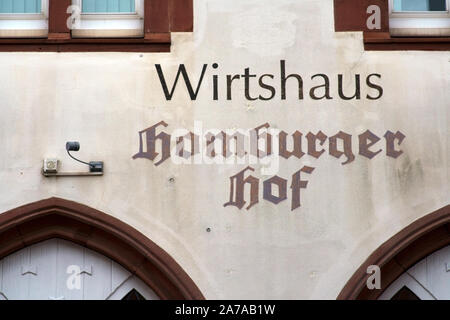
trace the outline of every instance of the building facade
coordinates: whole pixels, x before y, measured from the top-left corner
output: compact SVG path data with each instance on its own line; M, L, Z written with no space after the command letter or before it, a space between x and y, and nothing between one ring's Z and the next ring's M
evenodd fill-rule
M450 37L449 1L323 0L267 0L1 1L0 10L0 299L428 299L450 299L450 221Z

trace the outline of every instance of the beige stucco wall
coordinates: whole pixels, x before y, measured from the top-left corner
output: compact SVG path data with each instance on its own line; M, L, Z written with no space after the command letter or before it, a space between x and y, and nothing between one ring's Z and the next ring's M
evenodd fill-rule
M331 0L195 0L195 33L173 34L172 53L0 53L0 212L31 202L55 196L79 202L113 215L136 228L163 248L186 270L208 299L304 299L317 298L334 299L355 270L378 246L419 217L449 204L450 158L449 121L450 89L450 53L443 52L364 52L361 33L334 33L333 6ZM206 128L252 128L266 122L287 132L321 130L330 136L342 130L355 136L369 129L380 137L388 130L399 130L407 136L400 148L405 152L397 160L380 155L371 160L358 156L353 163L342 167L341 161L324 154L318 161L308 156L298 160L283 160L279 175L287 179L305 164L317 168L308 178L308 188L302 191L302 207L291 213L289 199L276 206L263 200L249 211L222 205L229 200L229 178L246 166L192 165L176 165L168 160L158 167L148 160L131 158L138 150L138 131L162 120L169 124L168 133L179 127L192 129L195 121L201 121ZM235 87L233 100L212 101L210 84L212 72L207 71L207 87L202 88L197 101L192 102L183 88L179 87L172 102L165 99L153 64L160 63L169 77L174 75L179 63L185 63L191 75L199 74L203 64L219 63L221 80L228 73L243 73L245 66L259 74L266 73L279 74L280 59L286 60L288 72L300 73L306 80L315 73L325 73L331 77L332 92L336 97L337 73L352 76L361 73L363 85L367 74L379 72L384 93L380 100L343 101L336 98L328 101L296 100L295 87L291 87L287 101L279 100L249 102L244 99L242 90ZM68 140L81 141L80 159L105 161L105 176L98 178L46 178L41 175L43 157L56 157L62 161L61 171L87 170L67 157L64 147Z

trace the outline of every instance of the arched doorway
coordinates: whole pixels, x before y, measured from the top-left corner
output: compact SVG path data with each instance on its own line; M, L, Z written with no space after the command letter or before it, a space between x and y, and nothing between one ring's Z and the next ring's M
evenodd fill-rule
M61 239L70 242L70 246L81 246L96 254L106 261L111 261L120 266L141 284L142 292L130 290L128 298L139 298L147 293L147 297L165 299L204 299L203 295L193 281L184 271L167 253L146 237L130 226L113 217L92 208L70 201L58 198L51 198L20 207L0 214L0 260L8 259L11 255L24 253L32 249L34 244L39 244L51 239ZM33 273L34 266L25 264L25 268L29 267ZM60 298L56 291L54 299ZM51 251L51 243L46 251ZM155 296L148 295L151 291Z
M112 260L92 250L69 241L54 238L31 245L15 252L0 260L0 300L131 300L158 300L158 296L138 278L127 270Z
M439 289L434 278L450 278L450 255L450 204L417 220L380 246L358 269L350 279L340 293L337 299L425 299L438 298L445 299L449 293ZM378 265L381 271L381 289L369 290L366 285L367 277L367 266ZM432 261L438 261L435 266L431 267L427 270L423 270L423 265Z
M383 291L378 299L385 300L450 300L450 245L433 253L420 261L406 271Z

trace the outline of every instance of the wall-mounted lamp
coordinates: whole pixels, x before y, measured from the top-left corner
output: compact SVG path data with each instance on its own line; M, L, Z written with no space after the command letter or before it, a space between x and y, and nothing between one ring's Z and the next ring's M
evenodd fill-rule
M89 172L58 172L58 168L59 160L57 159L44 159L44 163L43 172L44 176L94 176L103 175L103 161L97 161L85 162L78 159L73 156L70 152L71 151L75 152L80 150L80 143L75 141L66 143L66 150L69 156L73 159L79 162L89 166Z
M81 163L85 164L89 166L89 170L91 173L94 172L103 172L103 162L99 161L92 161L88 163L75 158L70 153L70 151L79 151L80 147L80 146L79 142L67 142L66 145L66 150L69 156L73 159Z

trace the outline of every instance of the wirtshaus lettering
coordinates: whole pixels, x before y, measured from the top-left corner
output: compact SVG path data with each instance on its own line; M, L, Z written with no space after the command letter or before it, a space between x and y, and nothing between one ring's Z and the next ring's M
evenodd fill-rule
M204 64L200 67L188 67L184 64L179 64L175 74L168 75L160 64L155 64L155 68L164 96L168 101L172 99L177 90L186 90L191 100L195 101L200 94L204 94L204 86L213 89L208 94L214 102L222 99L230 101L237 98L243 98L249 101L261 100L266 101L274 99L283 100L293 99L302 100L308 99L312 101L337 99L344 100L379 100L383 95L383 89L380 83L382 76L376 73L366 74L349 74L339 73L331 75L320 72L315 73L301 74L289 67L285 60L280 60L277 73L256 73L249 67L245 67L240 71L233 73L222 73L219 63ZM243 93L243 97L236 96L238 92Z

